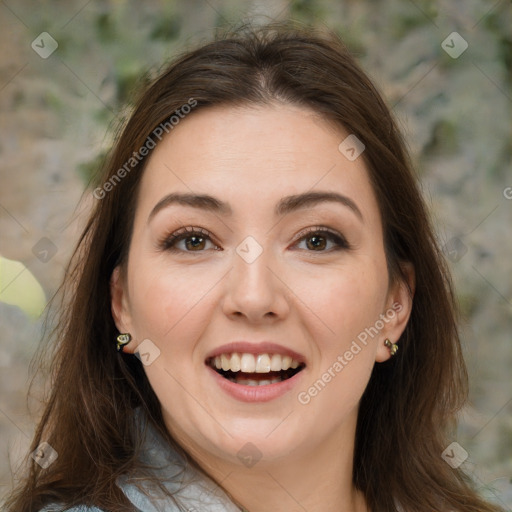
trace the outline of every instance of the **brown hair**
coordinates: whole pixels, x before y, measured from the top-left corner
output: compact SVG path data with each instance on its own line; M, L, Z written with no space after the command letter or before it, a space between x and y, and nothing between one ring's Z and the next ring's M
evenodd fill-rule
M355 444L353 483L363 492L372 511L395 512L397 504L409 512L453 511L479 512L500 510L497 506L484 503L471 488L470 479L459 469L453 469L440 457L455 426L455 416L467 396L467 377L458 336L455 302L450 276L437 244L430 221L397 126L379 94L336 35L275 23L260 28L242 27L179 57L142 93L103 170L101 183L111 180L158 126L191 98L197 102L194 111L209 105L267 104L275 101L308 107L358 137L367 146L363 154L382 216L386 256L391 280L402 279L400 262L411 262L415 270L415 295L410 319L399 341L399 354L386 363L376 364L360 404ZM115 352L117 331L111 314L109 280L115 266L124 262L128 253L138 188L147 158L143 158L97 203L71 260L66 284L69 296L57 327L51 392L31 447L34 451L41 441L46 441L59 453L57 460L44 471L32 460L30 470L7 502L13 512L31 512L50 502L93 505L111 511L135 510L115 483L116 478L137 468L137 442L131 429L135 408L140 406L155 427L168 437L157 400L137 357Z

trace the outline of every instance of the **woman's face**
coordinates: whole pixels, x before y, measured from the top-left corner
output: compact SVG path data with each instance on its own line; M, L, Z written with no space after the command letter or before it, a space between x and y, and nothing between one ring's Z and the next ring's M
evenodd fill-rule
M271 461L284 456L300 459L328 445L351 449L359 401L375 364L390 358L384 339L398 340L410 313L410 300L403 285L390 285L384 252L381 218L363 159L338 148L348 135L304 108L278 105L253 108L218 107L204 108L188 116L153 150L142 178L125 278L115 270L112 281L112 307L118 330L131 333L134 339L125 349L128 353L138 349L146 374L162 406L167 428L198 459L222 460L247 465L247 460Z

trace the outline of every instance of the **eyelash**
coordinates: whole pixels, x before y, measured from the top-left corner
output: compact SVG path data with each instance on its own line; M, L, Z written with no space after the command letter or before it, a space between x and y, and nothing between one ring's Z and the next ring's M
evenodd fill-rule
M162 250L173 252L189 253L200 252L204 252L204 250L196 251L184 251L175 247L178 242L198 235L202 238L206 238L215 243L211 239L211 234L206 230L202 228L189 226L181 228L164 238L158 242L158 247ZM335 231L323 226L316 226L300 232L297 236L296 244L309 236L316 235L321 235L328 239L335 242L337 248L319 251L306 251L311 253L320 252L329 253L334 251L351 249L350 245L345 238ZM215 250L221 250L216 246Z

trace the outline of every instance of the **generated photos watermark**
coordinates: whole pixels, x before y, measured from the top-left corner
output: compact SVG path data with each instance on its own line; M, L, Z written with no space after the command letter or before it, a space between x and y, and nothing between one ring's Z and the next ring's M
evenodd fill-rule
M404 307L396 301L386 312L380 315L378 320L371 326L366 328L358 334L357 339L353 340L349 348L342 354L338 355L336 359L330 367L306 390L299 392L297 396L299 403L306 405L326 387L361 351L363 347L367 345L370 337L372 339L380 333L386 324L390 322Z
M150 153L150 151L156 147L158 141L161 141L165 135L170 133L179 123L183 119L188 115L197 104L197 100L193 98L189 98L188 102L179 107L167 120L159 124L147 138L143 145L136 151L133 152L131 157L100 187L95 188L92 195L99 200L103 199L108 193L113 190L118 183Z

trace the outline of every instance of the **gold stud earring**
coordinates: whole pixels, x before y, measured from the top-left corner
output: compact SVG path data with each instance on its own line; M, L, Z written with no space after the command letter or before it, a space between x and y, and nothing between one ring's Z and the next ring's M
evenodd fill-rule
M117 350L120 351L124 348L124 346L130 342L132 338L130 334L128 333L122 333L117 336Z
M394 356L398 350L398 346L396 343L392 343L389 339L385 339L384 344L386 347L390 349L391 356Z

